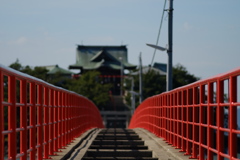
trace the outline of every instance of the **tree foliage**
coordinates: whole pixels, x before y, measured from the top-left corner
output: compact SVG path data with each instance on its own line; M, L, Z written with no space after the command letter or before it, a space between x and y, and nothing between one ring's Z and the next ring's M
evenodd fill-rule
M88 98L94 102L99 108L103 108L109 101L109 94L110 88L113 86L110 84L104 84L101 80L100 76L100 72L94 71L90 71L80 75L82 76L78 79L75 79L68 82L65 88L66 88L82 95Z
M84 74L78 79L70 79L65 77L60 74L62 73L56 73L55 75L51 75L51 76L47 75L48 71L45 67L36 67L32 68L29 66L25 66L25 67L21 65L18 59L13 63L8 67L10 67L19 71L25 73L43 80L56 86L57 86L73 91L82 95L88 98L93 101L96 105L102 108L103 107L108 103L109 99L109 92L112 85L110 84L104 84L100 77L100 73L96 71L90 72L88 72Z
M100 77L100 73L96 71L90 71L83 74L81 76L79 79L69 79L63 76L59 73L57 73L52 77L47 76L48 69L41 67L36 67L32 68L29 66L24 67L20 64L18 59L14 63L10 65L10 67L33 76L39 78L52 84L58 86L62 87L66 89L71 90L84 96L88 98L94 102L98 107L103 108L109 101L109 92L112 85L110 84L105 84ZM152 70L143 75L143 99L159 94L166 91L166 76L160 75ZM194 76L194 75L189 73L185 67L180 64L173 67L173 89L199 80L199 78ZM134 91L139 93L139 77L138 75L132 76L134 79ZM126 79L125 81L126 87L125 85L125 90L131 90L131 81ZM129 93L125 98L125 99L130 106L130 95ZM139 100L138 96L136 96L136 102L140 101ZM139 103L136 103L137 107Z
M28 65L24 67L24 66L21 65L18 59L13 63L11 65L10 63L9 67L19 71L30 75L43 80L47 81L47 74L48 70L44 67L36 67L32 68L29 66Z
M145 99L154 95L156 95L166 91L166 76L160 75L152 70L148 70L150 71L145 74L143 74L143 99ZM173 67L173 89L176 88L192 83L200 79L189 73L185 67L180 64L177 64L177 65ZM139 76L137 75L138 76L133 76L134 78L134 90L135 92L139 92ZM131 86L131 83L128 81L126 81L126 85L125 90L130 90ZM126 97L125 99L130 106L130 92ZM136 102L140 101L138 100L140 99L136 98ZM138 104L140 103L136 103L136 106L140 105Z
M181 64L177 64L174 68L173 66L173 88L177 88L183 86L194 82L200 79L201 78L196 77L192 74L191 74L187 71L186 67L182 66Z
M22 66L19 61L19 59L17 59L14 63L10 64L10 66L9 67L14 69L20 71L22 70Z

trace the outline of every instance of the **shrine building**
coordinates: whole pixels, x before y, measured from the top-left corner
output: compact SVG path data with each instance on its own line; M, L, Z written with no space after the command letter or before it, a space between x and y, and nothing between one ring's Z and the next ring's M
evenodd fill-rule
M78 69L80 70L80 74L82 74L86 72L95 70L100 72L103 79L104 83L111 83L113 84L112 93L114 95L120 95L121 77L124 76L124 70L131 70L136 69L137 66L129 63L128 60L128 53L126 45L116 46L92 46L78 45L76 51L76 63L72 65L69 66L69 69Z

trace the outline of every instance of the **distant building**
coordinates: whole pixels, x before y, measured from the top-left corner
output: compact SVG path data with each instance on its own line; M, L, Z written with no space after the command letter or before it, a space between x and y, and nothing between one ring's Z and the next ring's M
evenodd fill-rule
M167 64L163 63L159 63L155 62L153 66L153 68L154 68L158 69L164 73L165 73L166 76L167 68Z
M127 69L128 70L132 70L136 68L136 65L130 64L128 61L128 55L127 48L125 45L119 46L92 46L78 45L76 51L76 63L74 64L69 66L69 69L78 69L80 70L80 74L82 74L86 72L95 70L100 72L101 76L105 78L104 82L111 83L113 84L112 93L114 95L118 95L120 94L121 72L122 71Z
M153 67L149 66L143 66L142 69L142 73L145 74L150 71L150 70L155 72L156 73L160 75L166 76L167 70L167 65L163 63L154 63ZM139 75L139 69L138 71L130 73L130 75Z
M50 65L46 66L41 66L47 69L48 70L47 75L47 76L51 78L55 76L53 75L59 74L63 77L69 78L73 78L72 77L75 73L68 70L62 68L57 65Z
M76 63L69 66L69 69L76 69L80 70L80 75L89 71L100 71L103 83L110 83L114 85L111 90L112 96L110 96L111 101L109 106L105 106L105 110L100 111L103 118L105 126L110 128L115 127L119 127L126 128L128 124L131 114L130 109L123 102L123 98L120 94L121 88L121 79L124 74L124 70L133 70L138 66L128 63L128 54L127 47L122 45L123 46L90 46L78 45L76 51Z

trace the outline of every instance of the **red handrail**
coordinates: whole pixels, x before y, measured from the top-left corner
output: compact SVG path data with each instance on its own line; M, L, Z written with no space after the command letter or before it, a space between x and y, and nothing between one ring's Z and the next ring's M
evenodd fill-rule
M240 82L240 68L238 68L229 72L212 77L208 79L202 80L196 82L146 99L136 110L130 122L129 128L136 128L138 127L146 129L153 133L159 137L163 138L166 142L179 149L187 155L191 155L191 158L197 158L201 160L206 159L210 160L214 159L222 160L226 158L230 160L236 160L240 158L239 144L240 140L240 130L237 125L240 125L237 122L237 112L240 112L240 98L238 98L239 92L238 86Z
M19 158L22 160L32 159L30 160L38 159L38 160L51 158L49 156L55 154L62 148L71 142L74 138L79 136L87 130L93 128L103 128L102 118L98 109L90 100L85 97L58 87L49 84L43 81L1 65L0 66L0 101L1 99L0 108L0 159L4 159L6 156L10 159L15 160Z

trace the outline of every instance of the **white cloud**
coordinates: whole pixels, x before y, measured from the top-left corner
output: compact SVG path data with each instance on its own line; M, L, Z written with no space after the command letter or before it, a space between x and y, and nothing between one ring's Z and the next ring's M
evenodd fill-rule
M194 27L191 25L187 22L185 22L183 25L184 30L188 31L189 30L190 30Z
M26 37L22 36L23 37L20 37L17 39L10 42L10 44L21 45L26 44L28 40Z

